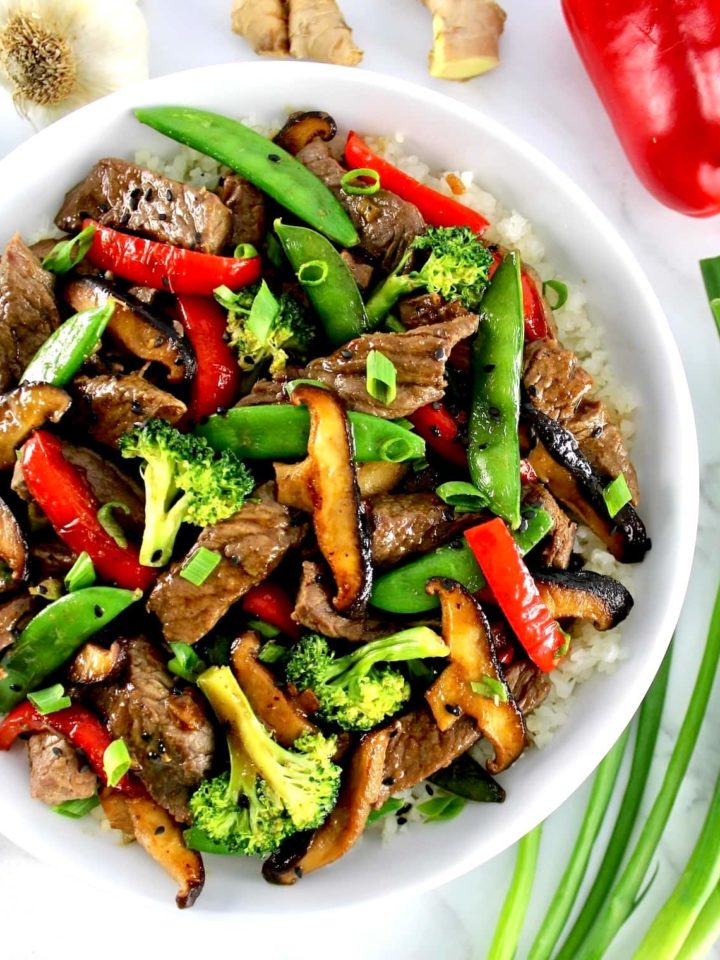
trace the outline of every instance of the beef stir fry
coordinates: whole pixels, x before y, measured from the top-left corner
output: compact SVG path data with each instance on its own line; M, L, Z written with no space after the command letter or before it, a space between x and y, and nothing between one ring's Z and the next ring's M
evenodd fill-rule
M481 215L395 170L386 190L387 164L351 133L360 170L314 125L293 114L274 143L229 119L188 108L138 110L138 120L215 158L226 169L215 191L175 181L120 158L104 158L67 194L55 221L68 238L30 246L16 233L0 258L0 556L0 751L26 738L32 795L66 816L82 817L99 804L111 825L139 843L178 883L177 905L190 906L203 888L203 854L260 857L266 880L287 885L345 855L372 821L404 805L398 796L429 779L428 792L455 802L501 802L505 792L495 779L527 749L526 719L548 697L551 673L571 654L575 622L610 630L628 615L634 601L619 581L584 568L575 546L578 522L589 526L619 562L639 562L651 545L638 512L639 484L619 429L573 352L562 347L538 278L515 254L484 241ZM468 752L483 738L489 747L485 766Z

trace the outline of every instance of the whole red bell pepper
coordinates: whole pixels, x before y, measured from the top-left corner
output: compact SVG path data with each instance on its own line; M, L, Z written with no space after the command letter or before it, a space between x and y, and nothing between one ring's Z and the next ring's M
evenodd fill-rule
M380 177L380 186L416 206L427 223L436 227L466 226L481 236L489 224L486 218L476 211L420 182L377 155L363 141L355 132L349 132L345 147L345 159L348 166L354 169L367 168L374 170Z
M300 626L291 617L294 606L285 590L278 584L271 581L266 581L251 588L244 596L241 604L243 611L277 628L283 633L294 639L300 639Z
M21 734L52 731L61 734L75 747L83 751L91 767L104 785L108 783L103 761L105 751L112 741L110 733L97 717L86 708L76 705L42 716L29 701L23 701L11 710L0 724L0 750L8 751ZM145 792L137 779L126 773L113 789L130 796L138 796Z
M233 405L239 393L241 384L241 372L235 355L224 338L227 330L226 315L218 303L210 298L190 296L179 296L177 302L180 320L193 349L196 360L196 372L192 381L189 414L191 421L197 422L221 409L226 409Z
M234 290L256 282L261 275L261 262L258 256L247 258L223 257L191 250L123 233L90 220L84 220L83 229L93 224L95 231L87 257L89 262L103 270L107 270L133 283L178 294L211 296L216 287L224 285Z
M532 661L544 672L552 672L567 651L567 638L542 601L535 583L506 524L499 517L465 531L464 535L500 608L520 643Z
M46 431L36 431L22 447L21 462L24 478L31 496L46 515L58 536L77 554L87 552L100 576L105 580L127 589L147 590L155 580L156 570L140 564L137 550L132 544L122 548L103 527L97 515L101 506L84 475L63 456L61 440Z
M412 422L416 432L436 454L451 464L461 467L467 468L467 453L466 449L459 440L460 427L445 405L438 401L422 407L407 418Z
M592 0L563 0L563 10L574 42L635 172L650 192L664 204L689 216L707 216L720 213L720 10L717 0Z

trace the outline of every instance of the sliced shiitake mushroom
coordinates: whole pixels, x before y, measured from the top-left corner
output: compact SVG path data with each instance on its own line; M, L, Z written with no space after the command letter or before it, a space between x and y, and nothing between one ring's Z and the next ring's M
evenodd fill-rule
M103 280L90 277L81 277L69 281L63 288L63 297L75 311L79 311L102 306L110 297L116 301L116 306L107 328L109 334L124 350L147 362L155 362L165 367L168 382L175 384L191 378L195 370L195 359L188 342L168 323L158 318L142 303L128 294L116 290Z
M269 882L285 885L293 884L302 876L334 862L348 852L363 832L370 812L381 788L387 750L391 730L387 728L363 736L354 752L344 775L337 803L322 826L311 834L305 833L299 840L283 846L266 861L263 867L263 875Z
M16 450L34 430L40 428L45 422L57 423L69 408L71 400L68 394L60 388L44 383L30 383L18 387L0 396L0 470L12 467L16 461Z
M360 497L364 499L390 492L403 479L408 469L407 464L381 461L372 461L357 464L356 471ZM305 464L289 464L277 462L273 464L276 476L276 487L278 499L285 505L311 513L313 508L312 500L308 486Z
M532 570L541 598L554 619L573 618L591 620L596 629L603 631L613 628L627 617L634 604L632 596L622 583L610 577L588 570L575 571L551 569Z
M505 682L496 655L489 624L476 599L460 584L453 580L434 578L428 582L427 591L438 596L441 604L443 637L450 650L450 662L426 693L426 698L440 731L448 730L462 714L474 718L481 732L494 748L495 757L486 763L489 773L500 773L519 757L525 746L525 727L523 718ZM477 692L470 686L473 682L486 686L487 692ZM503 690L503 696L492 696L492 689Z
M0 592L11 589L28 578L28 545L22 530L9 506L0 497Z
M313 523L318 545L333 574L337 589L333 602L338 611L359 615L366 605L372 586L371 548L366 517L358 486L352 435L344 407L338 397L329 390L308 384L300 384L292 391L291 400L294 405L306 404L310 415L310 428L307 459L296 467L295 478L306 485L312 505ZM277 502L284 503L279 489Z
M124 670L127 663L127 644L122 640L115 640L106 648L92 642L85 643L75 655L68 668L68 676L71 682L82 685L89 685L106 682L116 679Z
M37 601L33 596L24 593L0 605L0 651L11 645L37 610Z
M603 497L603 490L613 478L602 479L581 451L573 434L527 402L523 407L523 415L534 431L536 443L528 455L528 460L540 479L548 486L553 495L575 515L585 522L603 541L616 559L626 563L640 562L652 545L643 522L631 503L626 504L612 519L609 515Z
M291 114L284 125L274 138L274 142L294 156L304 147L317 138L329 143L337 134L337 127L333 118L327 113L323 111L299 111Z

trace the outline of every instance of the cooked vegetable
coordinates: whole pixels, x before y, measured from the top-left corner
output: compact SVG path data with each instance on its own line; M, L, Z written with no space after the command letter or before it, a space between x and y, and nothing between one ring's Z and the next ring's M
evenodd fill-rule
M613 519L625 505L632 502L632 495L624 475L620 474L604 488L602 494L609 516Z
M459 425L444 405L439 401L419 408L409 418L418 434L441 459L453 465L467 468L467 451L459 439L460 433Z
M397 394L397 373L396 368L392 361L381 352L377 350L371 350L368 354L366 364L366 389L370 396L386 405L390 405L394 401Z
M362 59L363 53L353 41L352 32L344 20L336 0L288 0L290 51L292 57L354 67Z
M415 238L396 268L373 292L366 306L369 326L373 329L379 325L400 298L422 290L439 294L447 300L460 300L469 310L477 310L485 292L492 256L469 227L429 227L427 232ZM427 255L420 268L404 272L417 255Z
M223 287L215 291L216 298L228 311L226 323L229 344L236 353L236 366L248 371L269 363L269 372L274 375L283 372L288 360L288 353L294 354L298 359L306 359L315 331L306 311L301 304L292 294L284 293L277 299L263 280L258 288L254 286L235 294Z
M114 301L110 299L100 307L80 312L67 320L51 334L33 358L21 378L21 383L42 382L61 387L67 384L85 361L96 348L105 329L115 309Z
M619 139L638 177L659 202L690 216L709 216L720 212L720 166L717 150L720 134L720 115L716 86L718 57L720 53L720 25L714 0L695 0L690 8L678 0L657 6L650 0L610 0L601 6L585 0L563 0L563 11L578 52L609 115ZM637 82L640 69L643 82Z
M261 265L259 256L241 258L223 257L123 233L86 219L82 226L95 225L95 234L86 259L95 266L136 284L181 295L211 296L214 289L224 285L234 290L255 282L260 278Z
M61 440L45 431L36 431L23 447L21 461L25 482L31 496L47 517L59 537L76 553L87 552L102 577L130 590L146 590L154 580L154 572L142 565L135 546L120 547L111 535L106 532L98 518L98 512L101 506L84 474L64 457Z
M297 623L292 619L293 603L284 588L274 581L265 581L250 589L242 599L241 606L244 612L278 628L279 631L296 640L300 638L300 629Z
M720 257L714 257L701 260L700 265L704 283L712 314L719 332L720 332Z
M68 668L68 676L71 682L75 684L85 685L108 682L117 678L124 670L127 663L127 645L121 640L114 640L108 649L91 642L86 643L77 651Z
M523 923L529 903L537 865L542 829L539 824L518 842L515 868L488 953L486 960L515 960Z
M292 390L291 400L294 405L305 404L310 414L310 429L305 474L313 505L313 524L319 548L332 572L337 589L333 602L338 611L361 611L369 596L372 584L372 570L369 538L363 506L360 500L355 468L353 438L343 406L337 397L325 389L301 383Z
M64 584L67 592L73 592L76 590L91 586L96 582L96 577L94 567L92 561L86 552L82 552L77 558L64 578Z
M448 649L435 632L426 627L415 627L363 645L342 657L335 657L325 637L309 633L293 647L285 668L287 679L300 690L311 689L319 701L319 716L347 730L369 730L400 709L409 699L411 688L401 672L389 667L376 665L448 656Z
M44 716L71 706L71 700L66 694L62 684L57 683L49 687L42 690L37 690L28 694L28 700L40 715Z
M57 423L67 411L71 403L69 395L62 389L43 383L22 385L0 397L0 469L6 469L14 466L17 460L16 451L32 432L47 422Z
M193 108L173 107L147 107L135 109L137 119L161 133L202 152L237 171L304 222L343 246L354 246L358 240L356 231L344 209L323 183L282 148L237 121L209 112ZM220 286L225 281L219 280L212 287Z
M183 296L176 299L179 317L196 358L196 367L191 386L191 397L188 411L190 420L195 423L216 412L231 407L239 395L241 386L241 376L236 358L225 339L227 326L226 317L218 304L208 298Z
M571 571L545 568L541 569L535 568L533 574L540 597L554 619L574 618L591 620L596 630L610 630L625 619L633 607L633 600L628 590L618 580L587 570Z
M147 307L127 294L120 293L103 280L92 277L81 277L70 281L63 287L63 296L76 311L91 311L106 307L110 302L115 303L107 325L108 334L125 351L145 361L158 363L165 369L168 383L173 384L180 383L192 377L195 371L194 357L185 340L166 322L157 318Z
M170 558L179 529L183 522L204 526L226 518L238 511L253 488L254 482L249 472L233 453L226 451L216 457L210 446L201 438L182 433L162 420L153 419L123 436L120 441L120 454L126 458L141 458L144 462L142 473L146 493L145 526L140 554L141 562L151 566L164 566Z
M349 168L371 168L379 174L382 187L394 193L417 207L426 222L435 227L466 227L480 236L488 226L488 221L476 211L420 182L377 155L367 146L355 132L349 132L345 146L345 158Z
M452 80L465 80L482 74L494 68L499 62L499 39L503 31L506 13L494 0L482 0L478 3L471 0L422 0L432 15L433 37L433 46L430 56L430 76Z
M489 625L477 601L456 581L437 578L429 581L426 590L439 596L441 605L443 636L449 650L450 662L425 694L439 729L448 730L463 713L474 718L483 735L494 748L495 758L487 762L488 772L499 773L514 762L525 748L525 728L522 715L504 681L495 650ZM497 694L504 690L503 698Z
M370 600L373 606L391 613L410 614L424 613L440 606L437 597L426 592L425 587L428 580L434 577L455 579L471 593L478 593L485 585L485 578L471 548L463 539L459 538L420 557L379 576L375 580ZM546 511L538 509L527 518L527 528L515 532L514 539L522 555L527 553L543 539L552 528L552 520Z
M338 346L362 334L367 327L365 308L357 284L346 263L330 242L322 234L303 226L284 225L278 218L274 225L275 232L295 274L300 280L302 267L313 262L323 264L325 269L323 282L306 284L304 289L321 323L327 337L333 346Z
M235 407L225 414L211 416L207 423L198 426L194 432L218 451L230 450L243 459L297 460L307 453L310 430L310 414L305 408L295 408L288 404ZM356 459L361 462L370 461L402 462L423 457L425 452L424 440L401 425L367 414L351 412L347 414L352 436Z
M462 798L476 802L489 802L500 803L504 801L506 796L505 791L484 768L471 757L469 753L465 753L453 761L449 766L439 770L427 779L449 793Z
M473 344L472 372L473 386L469 431L468 463L471 478L491 511L504 519L515 529L520 525L520 459L518 429L520 401L520 384L523 350L522 292L520 282L520 263L517 254L509 254L495 273L481 305L481 322Z
M292 112L284 125L274 138L274 142L294 156L305 146L313 140L318 139L329 142L337 135L337 127L333 118L327 113L323 111Z
M0 497L0 591L14 588L27 579L29 571L29 558L28 543L20 526L9 506Z
M231 24L234 32L246 38L256 53L263 55L286 56L289 51L289 42L287 22L287 9L284 0L233 0Z
M209 550L204 547L200 547L183 565L178 575L195 586L201 586L213 572L219 564L221 560L221 556L217 552Z
M59 241L42 260L43 268L59 275L67 273L81 262L86 255L92 242L95 228L91 224L70 239Z
M132 762L128 748L124 740L120 738L110 742L103 753L103 767L105 771L107 785L111 787L115 787L131 768Z

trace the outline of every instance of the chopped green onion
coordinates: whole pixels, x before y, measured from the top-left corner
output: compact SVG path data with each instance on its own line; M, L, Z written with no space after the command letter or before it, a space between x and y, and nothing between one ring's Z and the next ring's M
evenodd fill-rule
M391 315L389 315L385 321L385 327L389 332L398 333L404 333L408 331L403 324L398 319Z
M192 683L196 682L198 676L207 669L207 664L198 656L193 647L187 644L178 642L170 642L169 645L174 657L168 661L167 667L174 674Z
M610 517L614 518L624 506L632 501L632 495L624 475L620 474L609 484L602 490L602 495Z
M440 485L435 492L444 502L454 507L457 513L479 512L487 506L487 500L473 484L463 481L450 481Z
M273 638L281 633L280 629L260 619L249 620L247 624L248 628L255 631L261 636L268 639Z
M249 332L261 343L267 343L269 336L275 325L280 312L280 305L265 281L263 280L252 302L246 325Z
M562 644L554 652L553 656L556 661L560 660L567 655L570 649L572 641L572 637L568 632L564 630L558 625L558 629L564 638Z
M398 418L398 419L391 421L396 424L396 425L408 430L411 431L415 429L414 424L409 419L405 418Z
M56 712L71 706L71 699L66 695L64 687L61 683L57 683L47 688L29 693L27 698L40 715L45 715Z
M126 515L131 513L130 509L127 504L121 501L109 501L101 506L97 513L97 519L105 531L115 542L121 548L126 548L128 544L127 538L123 529L113 514L112 510L117 509Z
M329 272L329 268L327 262L323 260L312 260L301 264L296 273L297 278L300 283L305 286L318 286L325 282Z
M414 445L410 441L400 437L396 437L385 441L381 444L379 452L381 460L393 463L398 463L409 459L414 449Z
M515 868L506 897L496 927L494 935L486 960L512 960L516 955L524 921L530 899L537 863L543 825L538 825L518 842Z
M416 808L426 822L436 821L437 822L450 820L460 814L466 805L466 800L460 797L448 795L449 796L438 796L418 804Z
M263 645L258 655L258 659L263 663L272 664L282 661L289 653L288 647L283 644L271 641Z
M542 283L542 293L546 298L552 310L556 310L564 306L568 298L568 288L566 284L558 280L549 280ZM554 291L556 298L552 304L547 296L547 289Z
M194 585L198 587L202 585L216 568L220 562L221 558L220 554L204 547L200 547L195 554L193 554L180 570L180 576Z
M100 801L97 792L91 796L86 798L68 800L56 805L51 808L57 814L74 819L79 819L85 816L92 810L99 805Z
M366 822L370 825L390 814L397 812L404 805L402 800L394 797L389 797L379 809L371 811Z
M213 295L216 301L227 310L233 310L237 304L238 295L232 291L229 287L223 285L213 289Z
M233 255L234 258L241 259L256 257L258 256L258 251L251 243L241 243L236 246Z
M72 239L59 241L42 261L43 268L57 274L64 274L68 272L84 259L92 244L95 232L95 225L89 225L82 230Z
M115 787L130 769L132 763L128 748L124 740L120 738L111 742L105 750L103 756L103 767L106 777L108 786Z
M720 331L720 257L714 257L701 260L700 267L709 303L719 333Z
M59 599L62 595L62 584L57 578L46 578L35 586L31 586L28 591L31 596L38 596L45 600L52 601Z
M96 576L94 566L92 560L87 552L82 552L77 558L65 577L64 581L67 592L73 592L91 586L96 582Z
M483 675L479 681L471 681L470 685L473 692L494 701L496 705L508 702L508 692L504 683L497 679L487 675Z
M341 189L346 193L350 195L372 195L379 191L380 187L380 174L376 171L370 168L359 168L350 170L343 175L340 182ZM356 181L368 179L372 181L370 184L358 183Z
M297 387L303 385L313 386L328 390L329 386L322 381L309 378L298 378L285 383L285 393L290 394Z
M423 458L419 458L412 461L412 469L414 473L418 473L424 471L429 467L429 463L427 459Z
M366 364L366 390L369 395L387 406L395 400L397 393L397 371L393 362L378 350L371 350L368 354Z

